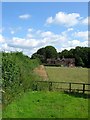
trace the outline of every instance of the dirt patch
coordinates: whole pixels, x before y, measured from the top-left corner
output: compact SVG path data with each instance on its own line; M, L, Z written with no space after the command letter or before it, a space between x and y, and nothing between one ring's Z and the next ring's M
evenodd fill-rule
M34 73L35 71L39 76L43 78L43 80L48 80L48 76L46 72L45 67L42 65L40 65L40 66L34 69Z

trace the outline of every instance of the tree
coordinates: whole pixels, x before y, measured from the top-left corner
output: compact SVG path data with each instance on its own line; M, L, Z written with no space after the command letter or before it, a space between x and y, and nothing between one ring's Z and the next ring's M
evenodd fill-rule
M46 46L45 49L46 54L46 58L57 58L57 50L52 46Z
M90 67L90 61L89 63L90 59L90 47L82 47L78 46L74 49L66 50L66 49L58 53L57 53L56 49L52 46L47 46L44 48L40 48L37 52L32 55L32 58L39 58L44 64L46 62L47 58L58 58L56 57L62 58L64 56L66 58L75 58L75 65L78 66L86 67Z
M49 58L57 58L57 53L56 49L52 46L46 46L45 48L41 48L35 53L31 56L32 59L39 58L43 64L44 63L45 63L48 57Z
M41 48L37 51L37 55L39 55L39 57L41 61L41 62L45 62L46 60L46 52L45 48Z
M74 58L75 56L74 57L75 53L75 49L70 49L68 55L69 58Z
M61 58L66 57L64 58L68 58L68 54L69 54L68 50L64 49L66 50L64 50L60 53L59 54L60 59Z
M37 52L37 54L43 55L45 58L46 53L45 48L40 48Z
M80 66L84 67L85 64L84 63L81 57L77 55L76 54L75 59L76 66Z

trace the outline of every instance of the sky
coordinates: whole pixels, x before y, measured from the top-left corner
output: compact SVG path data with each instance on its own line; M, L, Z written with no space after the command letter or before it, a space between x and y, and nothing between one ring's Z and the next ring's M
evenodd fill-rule
M57 50L58 52L64 50L64 49L71 50L69 49L74 48L77 46L87 47L88 45L88 2L3 2L2 5L2 28L0 25L0 51L4 51L8 52L13 51L23 51L23 53L29 56L30 56L34 53L40 48L50 45L54 46Z
M0 1L7 2L89 2L89 0L2 0Z

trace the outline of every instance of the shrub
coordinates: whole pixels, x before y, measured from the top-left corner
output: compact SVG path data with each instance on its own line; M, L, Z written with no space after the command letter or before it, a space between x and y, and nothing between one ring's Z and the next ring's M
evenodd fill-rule
M32 60L27 56L23 55L23 53L22 52L8 53L3 52L2 55L2 89L6 92L4 93L3 94L3 104L8 104L10 102L18 95L23 91L25 92L26 91L29 89L31 89L32 84L34 80L38 80L41 78L37 76L33 71L33 69L39 65L39 61L36 59L32 59Z

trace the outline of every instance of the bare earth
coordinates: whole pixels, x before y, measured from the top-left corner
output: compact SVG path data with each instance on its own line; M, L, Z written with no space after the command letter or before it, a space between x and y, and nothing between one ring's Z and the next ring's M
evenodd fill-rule
M48 76L46 72L45 67L42 65L38 66L40 67L34 69L34 70L39 76L43 78L43 80L48 80Z

